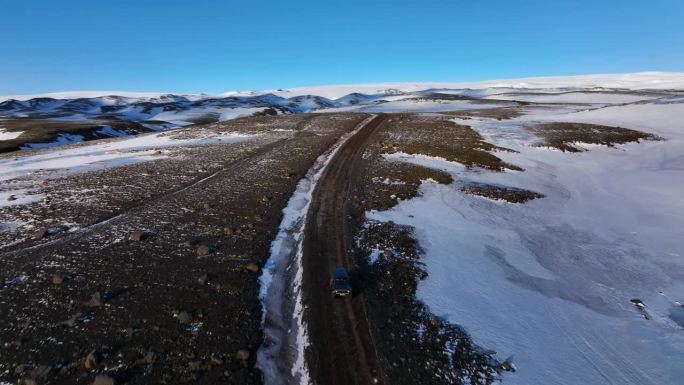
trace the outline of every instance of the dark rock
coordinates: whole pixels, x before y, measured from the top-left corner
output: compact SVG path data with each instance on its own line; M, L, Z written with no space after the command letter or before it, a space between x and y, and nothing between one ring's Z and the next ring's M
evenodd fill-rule
M249 271L254 273L258 273L260 271L260 267L256 264L254 263L250 263L245 266L245 269Z
M137 230L139 231L133 231L133 232L129 234L128 240L131 241L141 241L145 240L149 238L151 234L149 232L143 231Z
M48 229L46 228L42 228L35 231L32 236L32 239L36 240L40 240L47 236L48 234Z
M214 365L221 365L225 363L224 355L219 353L217 353L211 355L210 360L213 366Z
M71 316L71 317L66 320L61 322L60 325L64 326L71 327L75 326L79 319L79 318L84 314L80 312Z
M191 314L186 311L181 311L181 312L175 315L175 316L179 321L180 323L185 324L191 323L193 320L193 318Z
M241 361L246 362L250 357L250 351L246 349L242 349L238 351L237 351L235 355L235 359Z
M210 253L210 249L209 246L202 244L198 246L197 246L195 250L196 255L199 256L204 256Z
M90 300L85 302L84 303L85 306L92 307L97 307L102 306L103 302L102 296L101 296L100 292L97 292L92 295Z
M10 201L14 201L18 199L15 195L10 195L7 200Z
M84 358L83 365L86 369L92 369L98 364L99 360L99 355L96 350L93 350Z
M116 385L116 382L117 383L115 379L107 375L97 375L92 383L92 385Z
M144 363L149 364L153 364L156 359L156 354L152 351L148 351L144 357L143 360Z
M63 283L65 279L65 277L63 274L57 273L52 276L52 283L56 285L59 285Z
M45 365L39 365L32 369L29 373L29 374L28 378L31 379L36 380L44 378L50 373L50 367Z

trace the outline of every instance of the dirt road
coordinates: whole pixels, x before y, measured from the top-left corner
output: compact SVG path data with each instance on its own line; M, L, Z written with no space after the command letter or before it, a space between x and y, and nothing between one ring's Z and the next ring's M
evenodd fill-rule
M334 385L367 384L383 383L383 376L379 368L377 355L369 327L362 295L358 293L351 298L341 299L332 297L329 280L331 272L337 266L346 267L353 275L354 262L348 252L351 242L348 217L348 205L350 190L358 162L362 161L361 156L370 137L386 118L383 113L373 119L343 145L330 162L314 193L307 222L303 248L304 254L304 288L311 347L307 353L307 361L312 379L318 384Z

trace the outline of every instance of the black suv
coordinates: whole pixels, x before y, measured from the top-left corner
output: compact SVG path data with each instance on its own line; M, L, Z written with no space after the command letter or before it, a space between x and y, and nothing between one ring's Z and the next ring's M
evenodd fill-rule
M339 267L334 270L333 275L331 282L332 289L333 293L336 297L342 297L347 296L352 294L352 289L350 284L349 277L347 270L344 268Z

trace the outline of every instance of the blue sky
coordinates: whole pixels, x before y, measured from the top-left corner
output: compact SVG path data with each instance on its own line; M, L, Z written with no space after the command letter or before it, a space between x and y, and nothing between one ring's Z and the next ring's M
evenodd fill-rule
M290 1L126 0L108 1L0 0L0 94L8 94L76 90L111 90L201 92L215 93L231 90L281 88L306 85L390 81L465 81L527 76L648 71L684 71L684 1L680 0L487 0L400 0Z

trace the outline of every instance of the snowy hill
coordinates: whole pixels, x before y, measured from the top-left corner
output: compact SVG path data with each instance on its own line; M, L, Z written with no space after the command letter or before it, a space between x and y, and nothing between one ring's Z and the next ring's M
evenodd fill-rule
M140 125L148 130L163 130L195 124L211 123L255 115L295 114L314 112L441 112L483 109L519 105L523 103L574 103L592 105L610 105L680 97L684 88L684 73L651 73L608 75L593 75L566 77L545 77L463 83L386 83L309 87L263 91L227 92L220 95L91 91L9 96L0 97L0 127L7 132L23 132L42 121L58 121L67 129L41 139L58 144L59 135L69 135L69 126L82 126L85 122L98 129L118 121L131 127ZM4 144L8 149L22 147L24 134L12 134L12 145ZM14 127L18 122L22 129ZM102 136L85 135L94 138Z

